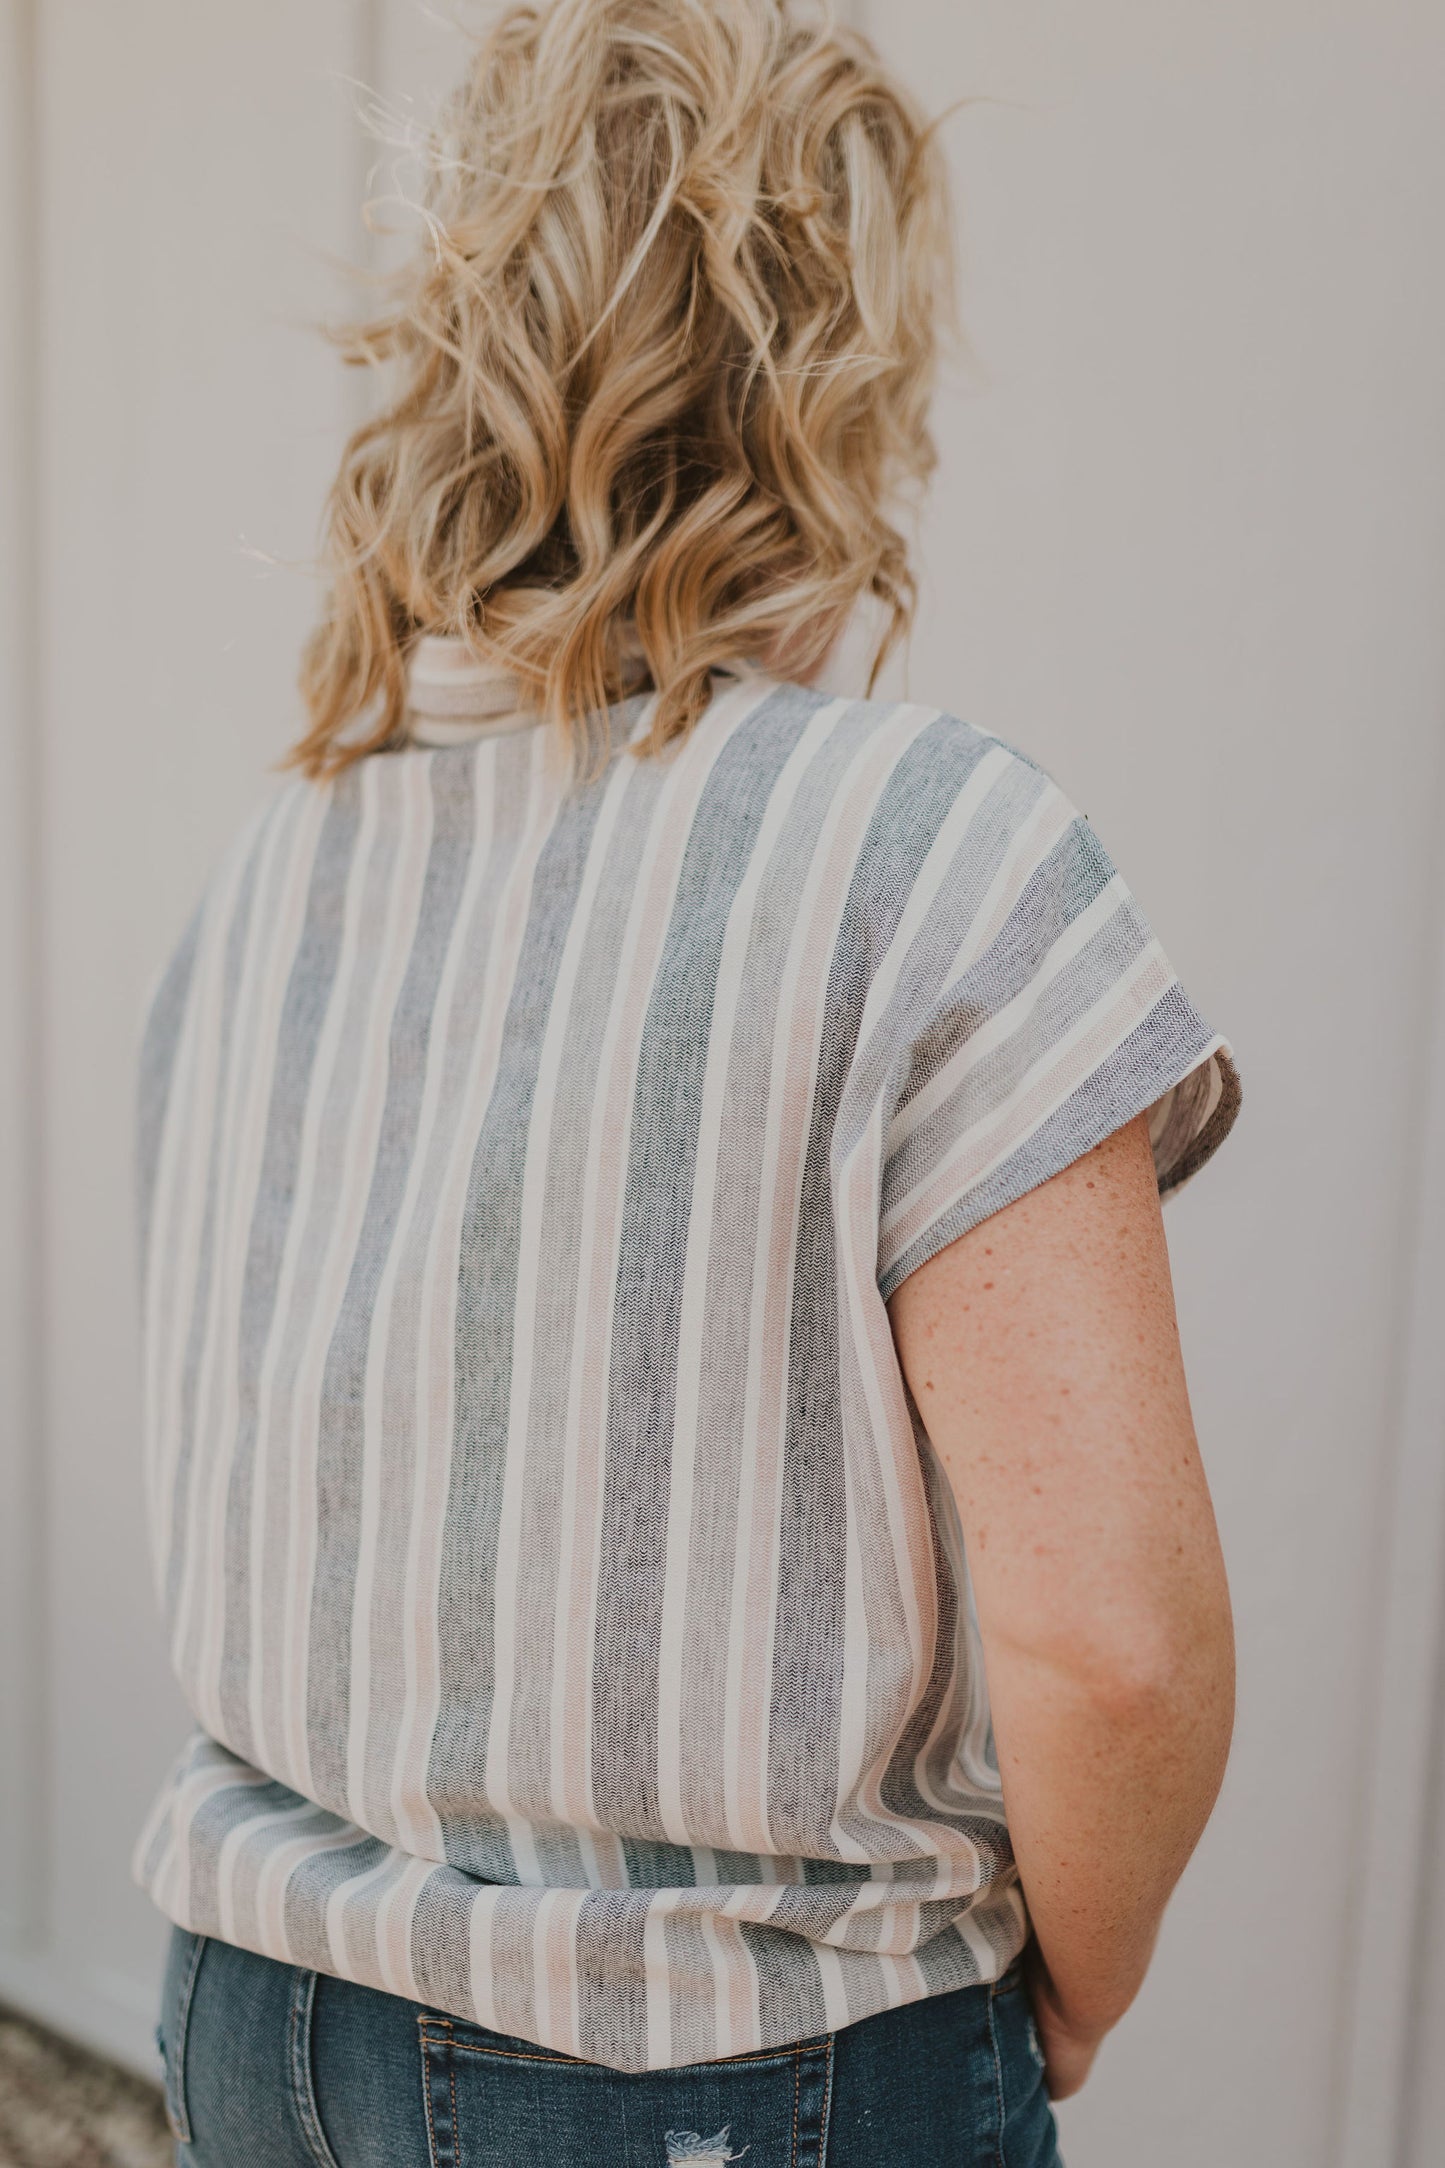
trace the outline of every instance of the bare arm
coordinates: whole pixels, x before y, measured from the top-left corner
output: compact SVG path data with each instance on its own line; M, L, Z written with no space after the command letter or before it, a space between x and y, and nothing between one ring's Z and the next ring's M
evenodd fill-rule
M1153 1167L1142 1117L1033 1192L997 1213L913 1273L894 1293L889 1311L904 1373L958 1501L973 1578L1010 1831L1037 1940L1035 2005L1054 2097L1078 2089L1104 2033L1120 2018L1142 1984L1165 1903L1200 1835L1222 1780L1233 1717L1233 1642L1223 1563L1189 1410Z

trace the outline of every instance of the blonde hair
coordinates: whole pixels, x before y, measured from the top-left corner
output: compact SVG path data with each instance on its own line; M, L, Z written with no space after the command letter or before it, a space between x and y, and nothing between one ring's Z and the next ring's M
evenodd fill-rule
M713 670L746 661L801 676L821 661L864 594L882 606L872 677L912 620L915 580L889 506L935 464L928 422L938 324L952 289L946 189L934 136L864 38L780 0L554 0L508 8L483 38L430 143L424 238L380 316L342 336L349 359L393 370L390 401L350 437L328 503L325 549L330 599L305 651L301 682L310 722L289 761L318 776L405 736L407 654L422 633L460 634L479 658L505 667L581 752L589 719L647 676L656 694L650 751L687 732L708 702Z

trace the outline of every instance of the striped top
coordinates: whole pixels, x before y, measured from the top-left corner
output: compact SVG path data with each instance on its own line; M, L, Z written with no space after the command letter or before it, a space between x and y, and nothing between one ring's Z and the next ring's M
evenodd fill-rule
M643 695L611 711L611 757L588 782L454 650L428 643L418 666L414 737L326 783L284 787L222 861L152 1000L141 1056L138 1142L147 1486L155 1563L175 1667L198 1724L137 1844L136 1874L169 1917L192 1930L397 1993L562 2052L638 2070L763 2049L1002 1972L1025 1940L955 1508L900 1376L884 1301L916 1265L1147 1108L1161 1188L1177 1186L1223 1139L1239 1098L1228 1048L1196 1013L1091 829L1038 768L994 738L932 708L830 698L751 674L723 681L695 732L663 758L632 757L650 717Z

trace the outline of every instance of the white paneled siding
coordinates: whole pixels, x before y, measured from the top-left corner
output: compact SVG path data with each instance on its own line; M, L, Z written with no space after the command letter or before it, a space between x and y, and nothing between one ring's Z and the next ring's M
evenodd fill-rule
M34 14L27 0L5 0L0 9L0 777L0 1113L0 1827L11 1840L0 1845L0 1932L5 1947L19 1947L41 1929L31 1865L43 1826L43 1645L30 1629L42 1583L34 1570L35 1536L40 1521L38 1367L35 1357L35 1252L39 1229L34 1153L38 1103L36 1024L39 865L34 843L38 765L35 727L35 474L32 425L36 384L35 300L36 260L30 99L33 80Z
M161 1924L129 1882L128 1853L140 1815L184 1724L154 1620L140 1509L129 1155L132 1047L145 988L240 808L254 800L294 724L293 654L314 602L304 571L343 413L340 371L306 323L339 304L329 258L359 251L359 150L351 90L368 23L346 0L254 0L243 10L147 0L100 8L81 0L9 1L4 17L3 443L22 485L4 495L3 762L19 788L1 792L0 1184L4 1186L5 1335L6 1501L28 1464L43 1466L43 1497L2 1540L33 1573L34 1598L6 1571L4 1677L5 1858L14 1831L24 1853L12 1896L31 1916L0 1948L0 1997L22 2001L148 2068ZM39 1230L23 1219L28 1171L39 1181ZM26 1684L40 1690L40 1759ZM28 461L40 517L26 505Z
M1358 1964L1371 2010L1408 1960L1398 1929L1382 1943L1361 1933L1406 1826L1380 1814L1419 1759L1372 1789L1369 1769L1394 1685L1382 1654L1409 1305L1424 1124L1445 1118L1424 1087L1439 906L1445 571L1445 285L1436 236L1445 147L1437 116L1445 21L1405 0L1298 0L969 6L870 3L868 17L933 104L977 98L947 126L964 225L963 310L977 360L970 387L943 404L944 471L924 533L929 595L911 683L1043 758L1130 873L1172 959L1238 1049L1245 1104L1228 1162L1167 1215L1190 1377L1235 1593L1241 1669L1237 1745L1219 1812L1169 1914L1154 1976L1089 2088L1061 2114L1070 2168L1236 2161L1392 2168L1401 2138L1389 2032L1368 2074L1352 2052Z
M963 301L978 366L947 389L912 687L1042 757L1119 857L1186 981L1239 1049L1246 1108L1230 1152L1168 1219L1194 1394L1235 1586L1242 1663L1239 1739L1221 1810L1171 1912L1151 1985L1064 2124L1070 2168L1218 2168L1424 2168L1441 2115L1425 2034L1413 2044L1414 2092L1385 2067L1408 2050L1414 1964L1445 2011L1445 1824L1426 1822L1418 1712L1432 1697L1428 1642L1439 1605L1440 1531L1427 1523L1436 1384L1428 1322L1439 1264L1416 1192L1427 1125L1441 1120L1428 1069L1439 909L1445 564L1445 279L1434 230L1445 187L1445 135L1435 122L1445 20L1408 0L1069 6L1062 0L860 0L856 13L933 103L978 98L946 127L964 219ZM395 152L363 142L348 78L367 80L394 112L424 114L458 47L442 7L397 0L260 0L223 10L172 0L0 0L0 1575L0 1992L146 2067L162 1929L127 1879L132 1832L183 1727L153 1620L140 1514L128 1157L132 1036L145 988L214 855L292 731L294 655L315 594L302 569L341 429L360 395L305 325L345 300L329 259L361 255L361 187L388 192ZM1434 1904L1410 1953L1421 1845L1437 1858ZM1362 1911L1367 1876L1391 1909Z

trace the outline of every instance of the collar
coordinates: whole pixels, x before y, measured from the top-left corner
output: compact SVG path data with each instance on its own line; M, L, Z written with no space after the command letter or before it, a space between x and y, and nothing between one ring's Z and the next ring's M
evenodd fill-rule
M443 747L533 727L546 720L540 711L523 706L520 680L502 666L479 660L460 637L452 635L423 635L414 645L408 661L407 698L409 740L420 746Z

